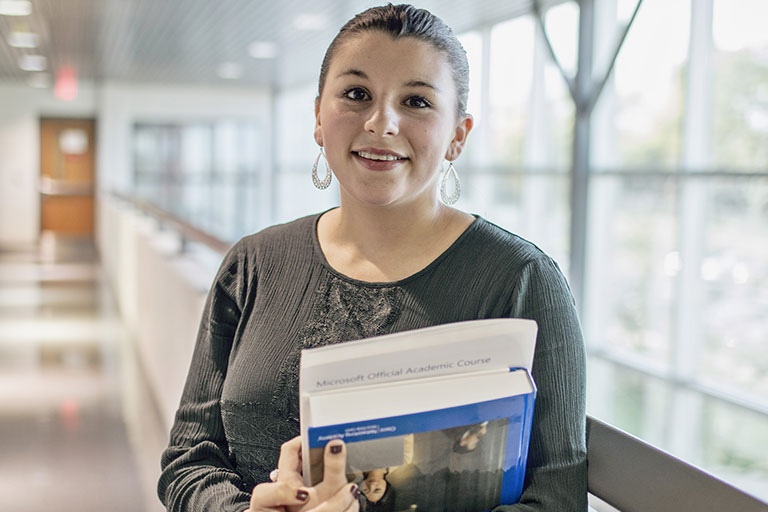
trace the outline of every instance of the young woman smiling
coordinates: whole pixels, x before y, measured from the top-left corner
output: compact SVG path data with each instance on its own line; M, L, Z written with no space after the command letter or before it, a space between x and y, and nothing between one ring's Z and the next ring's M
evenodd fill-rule
M499 507L499 511L586 511L585 381L583 340L569 289L557 265L534 245L486 221L445 204L455 200L442 185L441 168L449 162L448 178L472 128L473 118L467 113L468 67L465 52L449 27L430 13L409 5L369 8L348 22L332 42L322 64L315 108L315 138L330 169L323 180L313 168L313 180L320 189L328 186L332 171L340 185L340 207L262 231L238 241L225 258L207 300L190 372L163 462L158 494L170 511L353 511L359 509L359 490L344 477L345 453L343 444L334 440L326 449L324 481L316 487L304 487L301 479L298 410L298 364L301 349L444 323L481 318L516 317L536 319L539 329L533 372L538 391L524 492L518 504Z

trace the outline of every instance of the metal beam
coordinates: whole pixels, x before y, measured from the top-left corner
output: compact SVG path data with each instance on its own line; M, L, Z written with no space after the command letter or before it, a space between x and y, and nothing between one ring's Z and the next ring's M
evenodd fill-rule
M594 0L580 0L579 16L578 65L574 83L574 94L575 112L572 153L570 200L571 211L569 273L570 283L579 313L583 314L583 307L586 261L587 206L590 164L590 148L591 112L586 108L592 89L593 49L594 41Z
M591 113L598 99L612 72L621 49L625 41L630 28L633 24L643 0L638 0L632 15L624 29L620 38L617 42L612 58L602 78L594 88L590 97L587 107L588 111Z
M534 0L532 6L533 12L539 26L540 26L543 37L550 56L558 69L569 90L571 96L575 101L575 87L573 79L566 73L555 52L547 33L542 10L540 4L540 0Z

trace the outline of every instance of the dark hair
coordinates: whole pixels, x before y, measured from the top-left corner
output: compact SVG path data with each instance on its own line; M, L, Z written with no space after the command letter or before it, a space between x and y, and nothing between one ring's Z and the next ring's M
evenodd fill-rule
M360 495L360 512L394 512L395 508L396 495L396 491L385 477L386 486L385 491L381 498L376 502L370 502L363 492ZM363 474L367 478L367 472Z
M322 63L319 80L318 96L322 95L327 73L332 59L339 46L352 36L367 31L377 30L389 35L394 39L412 37L432 44L438 49L445 52L452 71L457 93L457 110L460 116L465 114L469 88L469 68L465 50L450 28L439 18L428 11L406 4L395 5L391 4L370 8L356 15L344 25L329 46Z

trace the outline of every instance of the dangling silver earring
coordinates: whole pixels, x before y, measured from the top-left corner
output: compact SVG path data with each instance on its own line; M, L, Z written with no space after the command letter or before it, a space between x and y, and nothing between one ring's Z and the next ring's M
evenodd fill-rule
M447 205L452 205L457 202L461 195L461 184L458 175L452 162L450 162L448 168L443 175L440 185L440 195L443 202ZM453 180L453 193L449 196L447 190L449 175Z
M329 187L331 183L332 179L332 172L330 167L325 156L323 147L321 145L320 151L316 159L312 169L312 181L315 187L321 190L323 190ZM320 180L317 171L318 167L321 157L323 159L326 171L325 176L322 180Z

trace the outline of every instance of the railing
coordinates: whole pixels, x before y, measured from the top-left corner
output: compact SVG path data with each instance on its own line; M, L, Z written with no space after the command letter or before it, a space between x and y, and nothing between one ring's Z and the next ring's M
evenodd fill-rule
M233 244L220 239L201 229L191 224L177 216L146 201L115 192L110 195L123 202L131 205L144 213L153 217L163 225L170 227L178 233L181 238L182 250L189 241L200 243L213 250L224 255Z
M610 506L606 511L633 512L768 512L767 504L680 460L616 428L590 417L587 422L588 469L589 489L591 494ZM592 505L597 511L602 512L600 506Z

